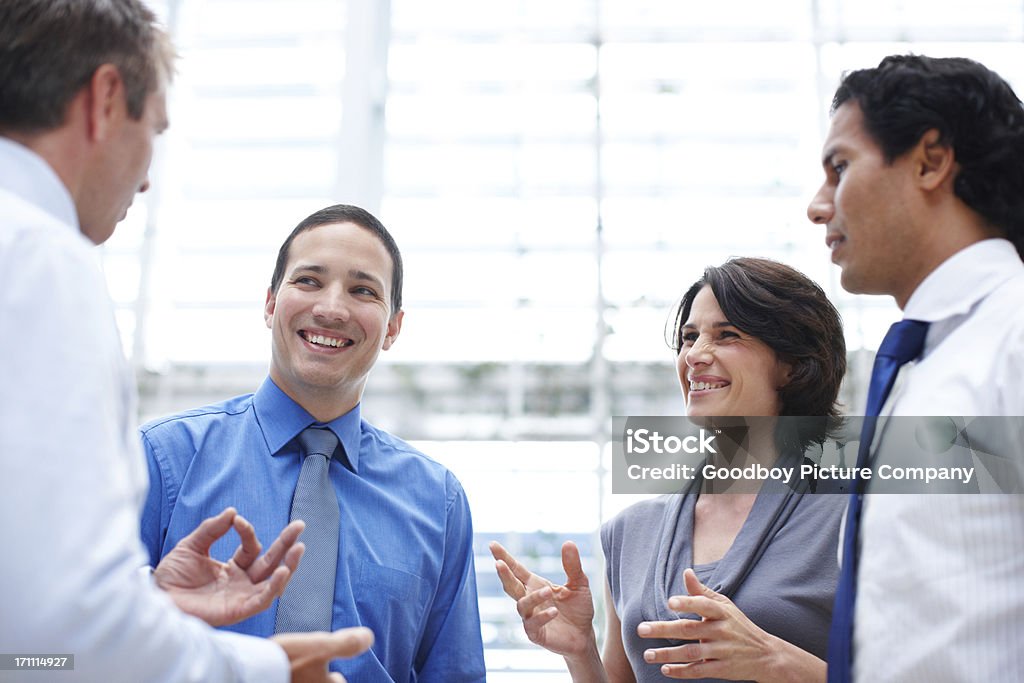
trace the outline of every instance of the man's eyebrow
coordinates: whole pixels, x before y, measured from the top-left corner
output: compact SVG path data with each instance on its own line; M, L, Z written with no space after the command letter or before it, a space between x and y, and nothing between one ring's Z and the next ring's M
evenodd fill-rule
M300 272L311 272L319 274L323 274L327 272L327 268L321 265L311 264L303 264L299 263L289 273L294 274Z
M356 269L351 269L349 272L349 276L354 279L368 281L377 285L378 287L383 288L384 284L380 278L368 272Z

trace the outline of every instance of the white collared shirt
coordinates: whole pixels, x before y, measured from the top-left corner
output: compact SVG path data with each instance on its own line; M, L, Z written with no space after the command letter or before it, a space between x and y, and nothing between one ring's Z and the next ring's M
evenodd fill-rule
M288 681L288 663L281 648L270 641L217 631L182 613L137 570L146 563L139 539L139 513L148 480L135 426L135 385L121 349L112 306L88 241L79 231L73 199L47 162L26 148L0 136L0 549L0 649L9 654L75 654L75 671L56 674L62 681ZM47 673L4 671L3 680L43 680Z
M1024 495L994 494L967 495L879 494L866 496L860 526L860 558L854 632L855 674L857 681L1024 681ZM951 257L925 279L906 304L905 317L931 322L922 359L902 369L882 414L906 416L1024 416L1024 266L1010 242L994 239L977 243ZM1024 447L1016 430L1020 421L988 420L985 428L999 433L986 435L1010 446L1010 453L1019 456Z

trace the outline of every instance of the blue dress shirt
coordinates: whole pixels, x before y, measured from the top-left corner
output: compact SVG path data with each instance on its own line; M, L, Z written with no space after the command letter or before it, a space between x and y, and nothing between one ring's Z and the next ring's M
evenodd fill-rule
M361 420L359 406L326 425L338 436L347 457L330 462L330 475L340 506L340 537L332 629L366 625L377 637L371 651L351 660L337 660L331 667L353 681L438 682L483 681L485 674L474 571L471 518L465 492L449 471L402 441ZM204 519L232 505L253 524L260 539L268 543L286 526L302 459L296 436L316 421L267 378L257 392L148 423L141 430L152 484L142 514L142 538L154 565ZM277 602L269 609L227 629L266 637L274 634ZM239 540L231 533L212 546L212 556L227 562Z

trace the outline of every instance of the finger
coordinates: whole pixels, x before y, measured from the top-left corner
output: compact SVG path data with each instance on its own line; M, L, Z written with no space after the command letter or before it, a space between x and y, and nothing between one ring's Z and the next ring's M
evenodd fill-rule
M268 579L261 579L261 585L260 590L254 600L258 600L259 607L258 611L266 609L274 599L282 595L295 570L304 551L304 544L298 543L288 550L284 564L275 568Z
M287 568L282 566L277 569L268 579L253 586L256 590L245 598L244 610L245 614L256 614L266 609L272 604L273 600L282 594L287 584L291 574Z
M727 617L726 603L703 596L670 596L668 603L669 610L685 614L696 614L709 619L723 619Z
M727 663L721 660L704 660L704 661L682 664L663 664L661 668L662 675L674 679L726 679L730 674Z
M374 634L370 629L363 627L342 628L333 632L309 632L276 634L271 638L282 646L292 663L301 667L307 666L314 662L326 662L338 658L351 658L366 651L374 643Z
M351 658L364 652L373 644L374 636L370 629L363 627L344 628L334 632L285 633L272 636L272 640L282 647L288 657L293 671L312 667L325 669L330 660L341 658Z
M541 607L552 601L554 594L553 590L546 586L538 590L528 593L524 597L517 601L517 609L521 617L525 619L530 617Z
M562 564L567 577L567 586L573 588L584 588L589 587L589 581L585 573L583 572L579 550L575 543L571 541L566 541L562 547Z
M718 593L705 585L699 580L692 568L687 568L684 572L684 583L690 596L703 596L712 599L723 597Z
M526 587L514 575L504 560L496 560L495 567L504 591L507 595L517 601L523 597L526 593Z
M488 547L495 560L504 559L508 555L508 551L499 543L496 541L492 541L488 543Z
M324 651L328 653L327 659L344 658L351 658L364 652L372 646L374 641L374 634L371 629L363 627L343 628L326 634Z
M305 548L304 543L298 542L289 549L284 558L283 564L291 573L295 572L299 564L304 553Z
M284 593L289 581L292 577L292 570L285 566L281 566L273 570L268 581L264 582L266 586L265 591L269 594L268 607L270 601Z
M703 643L691 643L679 646L646 649L643 654L644 661L650 663L688 663L702 660L708 658L708 654Z
M684 640L697 640L710 637L710 624L704 621L684 618L668 621L657 621L641 622L637 627L637 635L643 638L654 638Z
M501 560L506 564L513 574L522 584L527 585L532 577L532 573L509 553L506 549L496 542L492 542L489 547L496 560Z
M214 542L225 535L232 526L233 519L237 513L233 507L228 507L218 515L206 519L192 532L182 539L181 543L198 553L207 556L210 548Z
M271 545L264 555L255 560L247 572L253 581L262 581L276 569L296 542L305 525L301 520L296 520L285 527ZM294 566L290 569L294 572Z
M558 609L553 606L535 613L528 618L523 619L524 630L531 642L537 643L543 627L555 619L559 614Z
M236 565L245 570L249 568L259 558L262 547L257 537L253 525L241 515L236 515L233 522L233 527L240 537L241 541L232 558Z

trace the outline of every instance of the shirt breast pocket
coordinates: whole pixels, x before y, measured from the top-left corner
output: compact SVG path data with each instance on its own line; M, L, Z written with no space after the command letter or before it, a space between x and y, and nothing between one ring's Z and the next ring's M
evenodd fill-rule
M422 633L425 616L431 593L430 584L420 576L407 571L363 560L360 564L354 595L361 622L375 631L376 641L386 643L390 660L396 654L395 649L408 650L395 660L412 662L414 653L418 647L418 636Z

